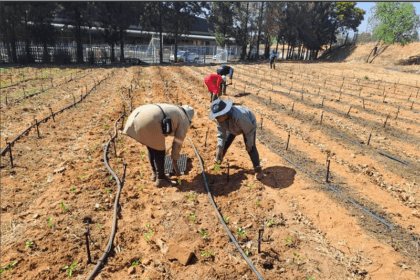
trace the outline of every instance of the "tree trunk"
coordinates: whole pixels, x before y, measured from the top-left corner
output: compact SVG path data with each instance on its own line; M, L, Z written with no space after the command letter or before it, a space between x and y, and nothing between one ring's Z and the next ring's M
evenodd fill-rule
M316 50L315 53L315 58L314 58L316 61L318 56L319 50Z
M245 60L246 55L247 41L247 33L248 35L247 27L249 11L249 2L247 2L246 15L245 29L243 41L243 43L241 57L242 60ZM247 56L248 60L249 60L249 55Z
M372 52L374 52L377 48L380 43L379 41L371 51L366 61L368 64L369 60L369 59L372 54Z
M175 42L174 63L177 63L177 52L178 48L177 44L178 32L179 14L178 15L176 20L175 33Z
M16 35L14 25L12 27L11 39L11 43L12 59L13 63L17 63L18 62L17 58L16 47Z
M283 42L282 56L282 60L284 60L285 46L285 40L283 40L282 44Z
M390 45L389 44L386 46L385 47L381 52L377 52L377 53L372 59L369 63L372 63L374 59L385 51Z
M114 63L115 61L115 47L114 42L112 42L111 47L111 63Z
M257 44L257 52L256 56L257 54L257 59L259 59L259 52L260 38L261 32L262 20L262 16L263 12L264 2L261 2L260 17L260 19L258 27Z
M161 65L163 62L163 41L162 43L163 35L163 28L162 15L162 11L161 4L159 4L159 25L160 23L159 30L159 42L160 46L159 59Z

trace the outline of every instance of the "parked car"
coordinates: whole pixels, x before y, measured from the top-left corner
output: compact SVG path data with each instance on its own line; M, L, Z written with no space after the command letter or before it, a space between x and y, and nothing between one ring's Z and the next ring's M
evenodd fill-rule
M196 53L191 53L188 51L180 51L177 53L177 57L178 61L187 62L191 62L198 63L199 57ZM169 59L170 62L174 62L175 58L174 59L174 55L171 55Z

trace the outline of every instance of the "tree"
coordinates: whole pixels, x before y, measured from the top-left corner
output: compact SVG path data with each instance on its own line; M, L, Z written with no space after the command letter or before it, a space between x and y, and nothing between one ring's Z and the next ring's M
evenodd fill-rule
M224 46L227 40L233 35L233 30L234 22L233 18L234 16L234 11L237 4L236 3L240 4L240 2L213 2L210 9L210 14L207 18L208 22L212 23L214 26L214 31L209 30L211 34L215 36L217 44L221 46Z
M411 3L389 2L382 2L377 4L371 9L373 16L368 21L368 22L378 39L377 45L373 48L366 61L370 63L379 55L385 51L389 46L395 43L399 43L403 46L409 43L414 39L416 39L417 34L417 30L420 26L420 19L416 12L414 7ZM378 50L370 62L369 59L374 50Z
M11 56L13 64L18 62L16 50L16 44L18 37L20 33L18 30L22 27L22 18L21 9L19 9L20 3L16 2L0 2L0 30L4 37L5 42L6 42L9 55L9 59Z

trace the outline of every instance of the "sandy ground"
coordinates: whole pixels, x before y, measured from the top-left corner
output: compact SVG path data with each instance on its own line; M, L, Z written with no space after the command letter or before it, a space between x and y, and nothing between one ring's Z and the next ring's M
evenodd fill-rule
M111 230L117 185L104 163L104 147L114 133L115 122L128 107L130 88L133 107L151 103L190 104L197 112L188 134L203 159L212 197L234 236L264 279L420 279L419 237L420 233L420 121L419 74L386 69L392 66L412 70L416 67L380 64L380 56L371 64L362 63L361 46L341 62L303 63L291 62L277 63L277 69L270 69L268 63L234 64L234 79L223 99L232 98L235 105L246 106L254 112L258 120L257 145L265 175L261 182L254 182L251 162L246 152L243 139L239 136L231 146L219 171L215 172L213 162L217 143L215 122L209 120L209 96L203 81L206 74L215 72L217 66L141 66L85 69L43 69L27 68L2 70L2 87L33 77L46 76L45 80L29 80L1 91L1 148L34 122L76 101L88 91L89 95L74 107L39 125L40 139L35 128L12 146L14 169L10 165L8 153L1 158L1 266L17 263L3 272L2 279L68 279L65 267L77 262L71 278L86 279L96 265L87 263L84 219L91 218L89 245L93 263L97 262L105 249ZM180 184L170 188L156 188L149 179L151 174L146 147L119 133L113 146L109 147L108 162L121 180L127 163L125 181L121 192L117 231L112 252L96 279L258 279L229 239L210 202L204 184L200 166L189 141L185 141L182 152L188 155L187 174L179 176ZM329 185L325 184L326 160L330 160ZM258 253L258 230L264 227L260 253ZM39 95L22 100L25 95L44 90ZM392 155L405 164L379 154ZM167 148L172 143L172 137L167 137ZM192 257L186 266L184 261L191 253Z

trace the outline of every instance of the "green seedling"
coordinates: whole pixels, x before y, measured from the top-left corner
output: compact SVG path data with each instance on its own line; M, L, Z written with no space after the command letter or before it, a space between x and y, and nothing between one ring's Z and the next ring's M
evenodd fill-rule
M94 243L92 241L90 245L93 247L95 247L97 245Z
M110 189L106 189L105 188L104 193L108 194L112 191Z
M143 189L143 185L139 185L141 186L137 186L137 190L138 189L142 191Z
M117 162L120 162L121 160L121 158L117 158Z
M226 216L224 217L223 218L224 221L227 225L228 219L229 221L230 216Z
M85 165L84 170L88 170L89 168L90 167L86 166Z
M188 195L189 200L194 200L195 199L194 195Z
M368 80L368 77L366 76L363 78L366 80Z
M194 224L195 217L197 217L197 215L195 214L189 214L191 215L187 215L187 218L188 216L192 224L193 222Z
M145 232L145 241L147 242L151 241L150 240L151 235L155 233L155 231L151 231L149 232Z
M109 180L112 180L113 179L113 175L110 175L109 178Z
M87 179L88 175L78 175L78 178L82 179L83 181Z
M254 182L253 184L249 184L247 185L248 189L252 189L250 188L252 187L256 184Z
M48 227L52 228L54 225L52 222L53 218L49 218L47 219L48 225Z
M12 267L16 265L18 262L16 261L14 261L10 263L10 265L1 266L0 269L0 275L4 273L5 271L6 268L9 272L10 274L12 271Z
M246 249L245 254L248 258L249 254L249 251L247 250Z
M267 222L267 226L270 227L275 224L275 221L273 220L269 220L271 221Z
M101 207L101 211L105 211L105 208L103 207Z
M199 230L200 233L203 237L203 239L206 239L207 235L207 231L201 230Z
M256 207L258 207L260 203L258 200L255 204L256 204Z
M210 257L215 255L217 253L209 251L204 251L206 252L202 252L201 255L202 257L206 257L206 256Z
M182 183L181 179L178 179L177 183L178 181L178 185L180 185L181 187Z
M103 128L106 130L109 130L109 126L105 125Z
M238 227L237 230L237 234L241 237L245 239L246 237L245 230L242 228Z
M140 179L142 179L144 175L142 173L139 175Z
M150 227L150 221L147 221L146 224L146 228L149 229Z
M144 159L145 151L141 151L140 159L143 160Z
M124 143L120 141L120 142L117 143L120 144L122 147L124 144Z
M136 259L138 260L134 260L134 262L132 262L131 266L133 267L138 266L141 260L142 259Z
M64 202L60 202L60 206L63 210L63 211L67 212L68 210L69 209L65 206Z
M72 275L74 269L75 270L77 269L77 265L78 261L74 261L70 266L66 266L61 269L66 270L66 272L69 278L70 277L71 279Z
M305 280L315 280L317 279L313 276L314 277L306 277Z
M95 224L98 229L101 230L103 229L101 225L99 224L101 223L97 223Z
M76 190L73 186L70 190L72 193L76 193Z
M143 168L143 164L141 164L140 167L141 170Z
M27 248L30 249L33 244L33 242L31 241L29 241L25 243Z
M214 169L214 173L217 173L219 170L221 166L221 164L220 163L216 163Z
M286 239L285 237L285 241L287 244L291 242L291 238L289 235Z
M304 259L305 259L305 257L293 252L293 254L295 257L294 261L297 263L298 262Z

